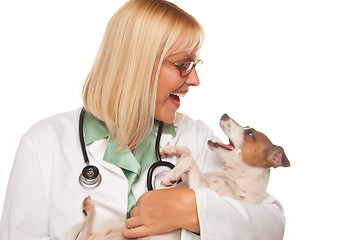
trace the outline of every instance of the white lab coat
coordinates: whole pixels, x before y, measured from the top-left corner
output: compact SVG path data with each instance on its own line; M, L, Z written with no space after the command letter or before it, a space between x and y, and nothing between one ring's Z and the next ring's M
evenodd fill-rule
M22 138L15 158L7 189L0 226L0 240L15 240L24 239L29 240L64 239L72 228L84 220L81 203L86 196L91 196L96 208L96 216L94 222L94 230L100 229L105 225L114 221L124 220L126 216L127 202L127 180L121 169L101 159L106 147L106 140L98 140L87 147L90 163L98 167L102 177L102 181L99 187L94 190L87 190L81 187L78 181L79 174L85 166L79 142L78 125L80 109L74 111L57 115L39 122L29 129ZM284 228L284 217L281 205L274 197L268 195L262 204L251 204L220 196L211 190L204 188L195 189L198 213L201 231L201 239L214 240L269 239L278 240L283 238ZM163 133L160 146L171 145L181 145L188 146L203 171L214 170L221 167L216 154L209 150L206 143L210 139L214 139L212 130L201 121L195 121L184 115L178 113L174 124L176 128L176 138ZM146 191L146 170L134 186L133 191L136 198ZM181 239L200 239L196 235L183 230Z

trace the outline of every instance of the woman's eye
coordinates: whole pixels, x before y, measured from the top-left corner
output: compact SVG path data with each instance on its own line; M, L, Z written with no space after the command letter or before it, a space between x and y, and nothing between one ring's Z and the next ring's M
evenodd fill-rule
M178 70L182 70L183 66L183 65L178 64L174 64L174 65Z
M191 70L193 66L193 62L186 62L183 66L183 70L186 71L187 71Z

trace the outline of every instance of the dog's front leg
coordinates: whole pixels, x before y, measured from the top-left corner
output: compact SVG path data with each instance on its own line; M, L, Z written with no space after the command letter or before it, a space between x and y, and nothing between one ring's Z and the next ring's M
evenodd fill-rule
M191 156L186 156L188 157L182 157L179 159L179 163L175 166L175 168L170 171L163 180L161 184L165 186L169 187L178 182L184 175L188 175L188 187L193 188L202 186L206 186L206 181L198 166L195 161Z
M86 217L84 222L74 227L68 235L66 239L67 240L87 240L91 239L92 231L92 225L95 212L94 205L92 201L90 196L89 196L84 199L82 204L83 208L83 212L85 216Z

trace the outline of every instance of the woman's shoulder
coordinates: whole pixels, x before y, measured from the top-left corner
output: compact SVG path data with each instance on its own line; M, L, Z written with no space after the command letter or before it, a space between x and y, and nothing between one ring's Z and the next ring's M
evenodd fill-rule
M195 120L188 116L184 114L177 113L174 123L176 130L176 137L172 140L172 144L180 146L185 146L189 148L193 156L196 160L198 164L203 170L208 169L212 169L208 166L214 166L213 161L218 162L218 158L213 155L208 146L208 141L217 139L214 135L213 130L204 122L200 120ZM209 163L205 164L207 158Z
M201 120L195 120L190 117L187 115L186 114L177 112L176 115L174 122L174 124L176 127L179 126L187 125L191 126L195 126L208 128L210 127Z
M58 114L42 119L33 125L29 128L28 132L34 134L43 134L48 131L50 131L63 132L63 133L70 130L73 131L73 129L78 127L79 116L81 108L78 109Z
M190 131L203 135L211 135L213 134L213 130L205 123L201 120L195 120L188 116L188 115L181 113L177 113L175 119L174 124L177 130L184 132L185 131Z

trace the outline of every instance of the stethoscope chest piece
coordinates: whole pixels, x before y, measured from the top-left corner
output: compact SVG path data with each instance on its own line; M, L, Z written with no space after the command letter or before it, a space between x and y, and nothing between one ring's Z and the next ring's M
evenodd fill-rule
M102 179L98 169L97 167L91 165L87 165L79 176L79 182L83 188L84 187L86 189L93 189L97 187L98 187L101 182Z

